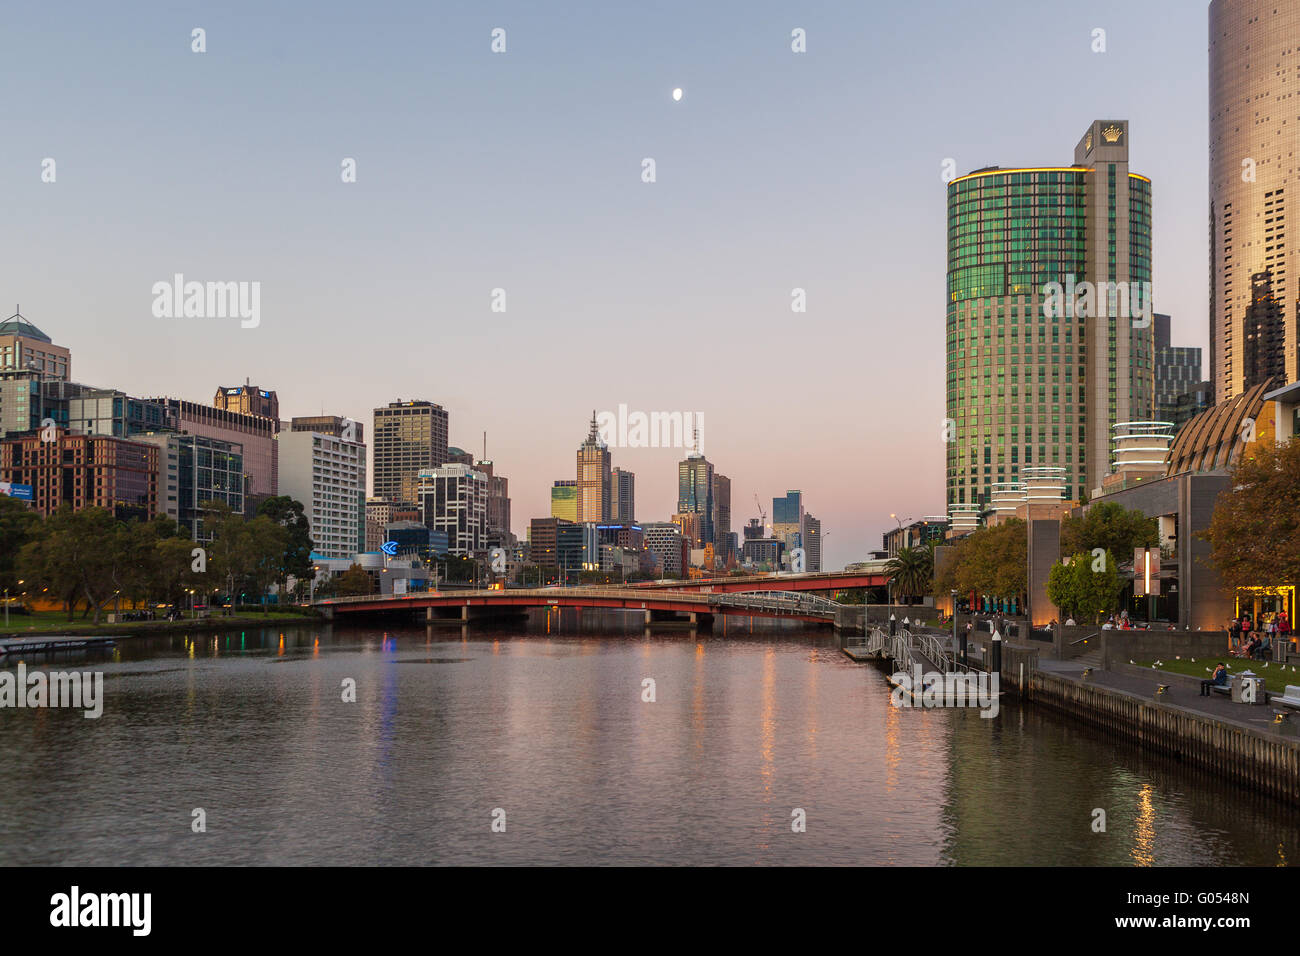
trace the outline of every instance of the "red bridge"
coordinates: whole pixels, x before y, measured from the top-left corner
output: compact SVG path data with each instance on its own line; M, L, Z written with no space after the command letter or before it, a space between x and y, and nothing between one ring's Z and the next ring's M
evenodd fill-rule
M687 581L656 582L627 585L636 589L687 591L698 591L717 594L739 592L779 591L790 592L847 590L888 586L889 576L883 568L885 561L870 563L881 567L858 571L765 574L698 579Z
M420 592L403 595L376 595L315 601L327 618L345 614L424 610L428 621L451 618L465 621L494 612L540 608L591 608L643 612L645 624L684 616L691 623L708 622L715 614L787 618L818 623L834 623L842 606L815 595L765 589L743 592L707 593L697 589L580 587L572 588L550 588L441 592ZM789 578L765 579L786 582Z

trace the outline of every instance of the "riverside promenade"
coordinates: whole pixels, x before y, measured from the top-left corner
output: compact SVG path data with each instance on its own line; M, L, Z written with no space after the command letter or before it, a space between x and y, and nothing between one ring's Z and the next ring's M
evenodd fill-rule
M1038 660L1025 695L1032 706L1042 706L1065 713L1108 734L1123 738L1293 803L1300 803L1300 713L1280 704L1237 704L1224 694L1200 697L1200 678L1120 663L1107 670L1078 660Z

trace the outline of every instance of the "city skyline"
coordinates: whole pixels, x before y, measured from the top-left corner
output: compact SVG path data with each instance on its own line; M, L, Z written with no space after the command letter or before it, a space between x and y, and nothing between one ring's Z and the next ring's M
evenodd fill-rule
M283 418L327 412L369 422L369 410L399 398L424 398L448 409L453 445L488 432L489 455L511 479L517 533L526 516L548 515L551 483L571 470L574 427L596 409L693 410L709 416L709 458L726 464L740 520L752 499L800 486L829 530L824 566L856 561L900 515L943 510L943 161L964 173L1003 158L1051 164L1095 116L1127 117L1143 171L1157 183L1153 248L1157 310L1172 315L1175 343L1207 345L1206 4L1094 5L1084 12L1012 2L987 26L925 10L899 10L885 32L871 10L792 11L777 3L748 7L744 19L678 4L650 11L596 9L559 21L515 3L487 13L399 11L381 40L364 30L365 12L326 3L308 21L268 11L73 8L73 30L50 30L41 10L15 12L11 68L40 78L39 95L17 100L11 122L18 148L0 159L13 219L2 250L19 279L6 285L29 319L77 353L77 381L206 402L218 384L249 379L279 392ZM154 318L150 287L179 273L202 281L261 281L262 321ZM984 85L1011 84L1034 108L1038 123L990 123L987 114L951 109L972 52L987 51ZM638 518L663 520L673 513L677 449L616 449L618 464L639 475ZM525 383L540 356L566 367L596 367L628 354L653 375L621 375L595 387L588 376L558 376L538 395ZM816 445L835 453L837 468L809 474L792 451ZM709 383L679 360L682 340L712 359ZM1025 70L1072 77L1067 85L1023 85ZM89 91L80 76L112 71L122 82ZM490 30L508 30L507 53L490 53ZM878 448L888 446L909 468L882 468ZM207 53L190 52L190 30L207 30ZM807 30L807 53L790 51L790 30ZM808 312L790 313L793 288L806 289ZM642 158L657 159L657 182L640 181ZM356 159L357 182L340 183L340 162ZM41 183L41 160L57 160L57 182ZM762 390L746 371L767 370L778 385ZM924 47L893 44L892 33L927 37ZM1107 52L1091 52L1094 28L1107 29ZM783 342L800 344L802 363L784 361ZM496 288L506 292L507 312L490 311ZM171 79L164 90L149 81L163 67ZM894 359L872 347L884 335ZM574 54L557 70L555 51Z

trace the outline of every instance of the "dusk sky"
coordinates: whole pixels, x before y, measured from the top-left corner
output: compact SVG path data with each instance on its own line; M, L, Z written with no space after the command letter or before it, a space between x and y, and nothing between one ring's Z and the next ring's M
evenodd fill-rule
M944 474L945 158L961 173L986 165L1066 165L1092 119L1129 120L1133 170L1153 179L1155 310L1172 314L1174 344L1207 347L1207 2L1200 0L1048 4L1042 2L778 3L721 3L449 3L97 3L10 5L0 37L5 86L0 157L0 299L71 350L74 381L209 402L217 386L252 382L279 392L282 418L326 412L372 424L371 409L397 399L429 399L449 409L452 443L489 456L510 480L514 532L548 513L551 482L570 477L593 409L703 413L707 455L732 481L733 531L788 488L799 488L827 534L825 568L863 558L892 520L944 513ZM260 281L261 325L242 329L238 319L154 318L152 286L178 273L197 281ZM614 449L614 464L636 472L638 520L667 520L675 509L677 449ZM791 312L793 288L806 289L807 313ZM791 52L792 29L806 30L807 53ZM492 29L506 30L506 53L490 51ZM492 289L505 289L507 312L491 312ZM191 52L193 28L206 30L206 53ZM341 182L341 163L356 159L357 182ZM1106 29L1106 53L1092 52L1092 30ZM645 157L655 159L657 182L641 182ZM56 182L42 182L43 159L56 160Z

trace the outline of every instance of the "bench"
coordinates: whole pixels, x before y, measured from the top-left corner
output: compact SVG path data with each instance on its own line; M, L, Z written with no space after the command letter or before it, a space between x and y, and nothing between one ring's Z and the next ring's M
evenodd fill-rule
M1267 701L1271 704L1282 704L1289 707L1300 709L1300 686L1291 685L1287 685L1284 694L1270 694Z

